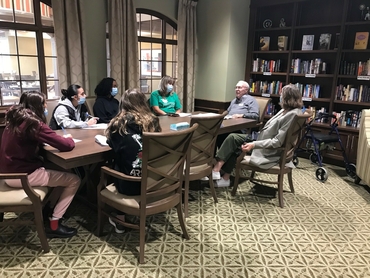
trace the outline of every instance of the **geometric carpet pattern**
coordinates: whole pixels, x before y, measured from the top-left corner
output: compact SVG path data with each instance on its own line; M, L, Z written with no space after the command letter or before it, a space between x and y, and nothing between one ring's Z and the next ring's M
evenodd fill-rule
M289 186L285 184L285 208L280 208L274 191L266 190L267 194L261 194L262 185L255 185L245 181L240 184L236 196L232 197L228 188L217 188L218 203L214 204L209 189L205 187L191 191L193 199L190 204L187 226L190 240L183 239L175 210L149 218L145 254L146 264L137 264L139 239L137 231L129 231L117 235L108 222L105 227L105 235L99 238L94 235L98 214L78 200L74 200L67 213L65 223L78 228L78 235L69 239L49 239L51 251L45 254L41 250L39 240L33 227L5 227L0 230L0 277L183 277L218 277L305 278L370 277L370 195L364 186L355 185L351 179L347 177L343 168L327 165L329 177L325 184L317 181L315 175L316 166L301 158L299 168L293 171L295 194L289 193Z

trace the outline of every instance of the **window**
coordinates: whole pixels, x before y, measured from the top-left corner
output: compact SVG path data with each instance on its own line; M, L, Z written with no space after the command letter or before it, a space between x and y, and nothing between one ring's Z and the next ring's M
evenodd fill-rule
M136 18L137 17L139 61L140 67L140 88L142 92L147 93L157 89L162 76L167 75L177 78L177 62L178 58L177 43L177 25L170 19L160 14L150 10L138 9L137 10Z
M57 72L57 58L53 24L53 12L50 3L46 4L39 0L0 0L0 105L3 106L17 104L20 96L22 92L30 90L38 90L47 94L47 98L58 98L60 93Z

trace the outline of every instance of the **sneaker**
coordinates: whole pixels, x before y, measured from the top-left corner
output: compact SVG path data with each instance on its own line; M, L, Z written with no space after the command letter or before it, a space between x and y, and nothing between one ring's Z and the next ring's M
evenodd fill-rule
M220 172L216 172L212 171L212 176L213 180L220 180L221 178Z
M229 187L230 185L230 178L229 180L225 180L222 178L218 180L214 183L215 188L216 187Z
M202 181L209 181L209 178L206 176L200 179Z
M120 225L114 222L112 218L110 216L109 218L109 222L113 227L114 225L115 231L116 233L121 234L125 232L124 228Z

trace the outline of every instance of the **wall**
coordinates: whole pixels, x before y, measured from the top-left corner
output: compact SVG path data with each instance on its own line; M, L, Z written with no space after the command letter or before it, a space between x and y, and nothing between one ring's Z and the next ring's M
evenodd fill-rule
M84 21L84 25L86 30L86 34L88 61L89 90L87 93L90 96L94 96L94 90L99 81L103 78L107 76L106 55L106 26L107 16L106 0L84 0L83 5Z
M145 0L133 0L136 9L137 8L143 8L153 10L159 12L164 15L168 17L174 21L177 22L178 4L178 0L149 0L151 1Z
M238 80L244 80L245 76L245 69L248 29L250 0L202 0L198 2L197 11L198 41L198 63L195 98L224 102L230 101L235 96L234 87Z

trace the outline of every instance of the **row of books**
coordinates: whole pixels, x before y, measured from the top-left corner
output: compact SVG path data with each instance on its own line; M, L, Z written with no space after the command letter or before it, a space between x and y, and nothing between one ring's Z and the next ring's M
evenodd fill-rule
M352 85L345 85L341 84L337 86L336 100L340 100L344 101L363 102L370 102L370 87L367 85L360 85L356 87Z
M283 82L279 81L255 81L257 82L252 82L250 85L250 92L254 93L265 94L272 94L279 95L280 92L283 86Z
M347 111L335 112L332 114L336 116L338 126L346 127L350 127L359 128L360 126L361 117L362 111L358 111L348 110Z
M353 63L345 61L341 61L340 65L339 74L344 75L349 75L366 76L370 76L370 58L368 61L364 62L360 61L357 63Z
M270 48L270 37L266 36L262 37L260 37L259 45L259 49L262 51L268 51ZM280 52L281 51L287 50L288 38L288 36L278 36L277 48Z
M320 96L320 85L318 84L307 84L295 83L295 85L300 91L302 95L302 97L307 98L319 98Z
M290 72L292 73L309 74L325 74L327 69L327 63L323 62L320 58L316 58L313 60L302 60L299 58L295 59L292 59Z
M252 66L253 72L280 72L281 70L281 65L282 63L280 59L276 60L265 60L258 58L253 61L253 65Z

